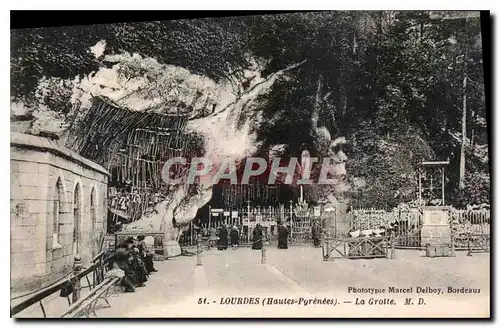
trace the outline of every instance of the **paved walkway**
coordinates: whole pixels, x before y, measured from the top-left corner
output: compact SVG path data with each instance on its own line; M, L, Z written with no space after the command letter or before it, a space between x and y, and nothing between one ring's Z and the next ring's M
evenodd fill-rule
M425 258L422 252L411 250L397 250L397 259L350 260L340 259L329 262L322 262L321 250L310 247L290 247L287 251L269 247L267 253L267 264L261 264L261 252L245 248L224 251L212 250L203 252L202 266L196 266L196 257L179 257L155 264L160 271L152 275L146 287L137 289L135 293L120 294L110 299L111 308L101 308L98 312L99 317L279 317L285 316L308 317L360 317L364 316L385 317L412 316L489 316L489 253L467 257L465 252L457 252L456 258ZM349 293L348 287L387 289L392 286L398 288L413 288L410 294L381 293L376 295L367 293ZM479 294L447 293L448 287L481 289ZM312 300L316 297L332 299L333 305L305 304L304 300ZM370 305L370 300L394 299L395 305ZM295 300L301 304L278 305L271 304L278 299L291 302ZM424 293L438 288L442 289L442 294ZM403 305L407 297L412 297L413 305ZM417 305L420 297L425 304Z

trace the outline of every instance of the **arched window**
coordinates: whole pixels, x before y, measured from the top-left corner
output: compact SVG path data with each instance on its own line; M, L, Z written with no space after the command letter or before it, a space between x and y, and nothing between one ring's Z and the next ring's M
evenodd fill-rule
M74 255L79 254L80 234L81 211L80 204L80 196L81 192L80 189L80 185L78 182L75 187L74 194L74 218L73 223L74 221L73 236L73 253Z
M61 223L60 221L61 215L61 210L63 199L63 190L62 183L60 178L57 179L53 202L53 213L52 236L53 236L52 243L52 249L58 249L62 247L59 242L60 227Z

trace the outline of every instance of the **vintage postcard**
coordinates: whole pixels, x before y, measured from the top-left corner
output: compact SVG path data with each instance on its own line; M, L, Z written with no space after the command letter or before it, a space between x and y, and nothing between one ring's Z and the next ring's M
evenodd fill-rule
M487 91L485 84L485 29L489 29L489 12L469 11L320 11L314 12L239 14L177 19L165 11L165 19L66 26L11 28L10 235L11 318L490 318L490 162L488 150Z

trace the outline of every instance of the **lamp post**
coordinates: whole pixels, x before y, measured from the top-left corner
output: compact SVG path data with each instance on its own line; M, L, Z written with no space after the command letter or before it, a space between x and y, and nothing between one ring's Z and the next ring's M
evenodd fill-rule
M208 225L209 230L211 226L211 207L210 205L208 206L209 210Z

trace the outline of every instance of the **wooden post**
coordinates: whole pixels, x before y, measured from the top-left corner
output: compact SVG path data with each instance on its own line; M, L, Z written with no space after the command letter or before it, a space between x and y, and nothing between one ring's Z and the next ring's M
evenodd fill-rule
M325 233L323 231L322 234L322 249L323 261L326 261L326 254L328 254L324 251L327 250L327 244L326 244L327 242L325 237Z
M326 236L326 259L327 261L332 260L330 257L330 240L331 234L330 229L329 229Z
M261 259L261 264L265 264L266 262L266 241L265 234L263 232L261 239L262 237Z
M251 242L250 241L250 202L251 201L247 200L247 220L248 224L247 233L247 243Z
M337 236L337 208L335 205L334 218L334 237L336 240Z
M471 246L470 241L470 233L467 234L467 239L468 251L467 256L472 256Z
M190 237L189 246L192 246L193 244L193 227L194 229L193 224L193 223L194 222L190 221ZM202 226L200 222L200 224L200 229Z
M201 242L201 236L199 232L197 234L197 266L202 266L201 251L202 253Z
M390 253L389 248L390 250L389 240L387 240L386 247L385 246L386 254L386 259L390 259Z
M445 169L443 165L441 175L442 180L441 184L442 192L442 204L440 205L444 206L445 204Z
M74 276L73 283L73 292L72 301L73 303L77 301L80 297L80 289L81 291L80 278L76 276L78 276L82 269L82 261L80 255L76 254L74 258L73 275Z
M391 233L391 250L390 259L394 259L396 258L395 251L395 235L393 231Z

